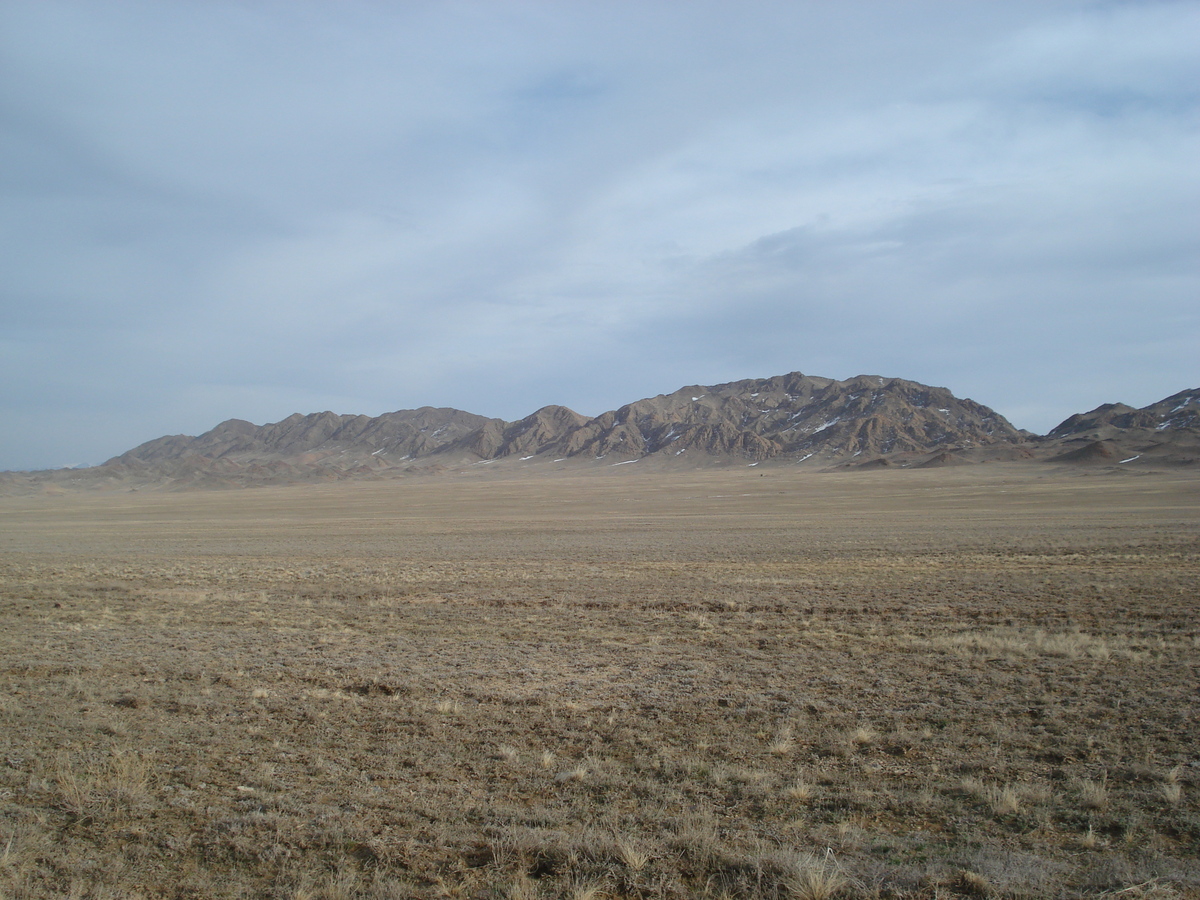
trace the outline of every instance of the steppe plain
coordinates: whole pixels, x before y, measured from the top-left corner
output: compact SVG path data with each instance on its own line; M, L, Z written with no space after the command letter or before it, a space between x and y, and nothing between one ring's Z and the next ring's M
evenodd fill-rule
M0 501L0 897L468 898L1200 897L1200 477L1192 470L1129 472L998 465L825 474L762 466L679 473L518 471L212 492L71 493Z

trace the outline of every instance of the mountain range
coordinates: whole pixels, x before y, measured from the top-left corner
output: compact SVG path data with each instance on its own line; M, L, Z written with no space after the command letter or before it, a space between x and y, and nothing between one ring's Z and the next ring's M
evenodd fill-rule
M898 378L862 375L844 381L793 373L710 386L695 385L633 402L590 419L562 406L547 406L513 423L454 409L425 407L380 415L295 414L279 422L260 426L233 418L198 436L165 436L140 445L96 467L65 472L3 473L0 486L39 482L98 487L147 484L162 487L214 487L435 473L486 465L623 465L638 462L644 467L677 468L716 465L786 464L825 468L873 466L928 467L1005 460L1093 466L1187 465L1200 458L1200 389L1184 391L1141 409L1113 403L1069 417L1044 437L1014 428L1001 414L948 390Z

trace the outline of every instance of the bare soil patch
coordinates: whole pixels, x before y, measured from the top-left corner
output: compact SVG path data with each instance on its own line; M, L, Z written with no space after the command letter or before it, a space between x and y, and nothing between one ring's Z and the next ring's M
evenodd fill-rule
M1200 897L1200 624L1200 477L1172 474L1074 476L994 466L816 475L779 469L577 476L431 479L206 493L73 495L0 499L0 897L476 898L1167 897Z

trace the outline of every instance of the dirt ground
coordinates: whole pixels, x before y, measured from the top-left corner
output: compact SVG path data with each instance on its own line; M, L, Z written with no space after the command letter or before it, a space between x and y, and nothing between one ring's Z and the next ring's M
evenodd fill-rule
M819 474L745 468L682 474L477 475L218 492L81 494L0 499L0 898L513 898L1200 897L1200 474L1068 474L1037 466L984 465L952 469Z

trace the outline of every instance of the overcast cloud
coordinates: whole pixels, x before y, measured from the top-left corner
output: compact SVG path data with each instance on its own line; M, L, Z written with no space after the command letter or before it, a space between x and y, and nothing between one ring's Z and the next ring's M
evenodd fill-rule
M1018 426L1043 433L1069 414L1117 400L1141 406L1200 383L1200 2L790 0L786 2L506 2L7 1L0 8L0 469L96 463L162 433L201 433L227 417L273 422L295 412L377 413L429 404L514 419L554 401L588 414L684 386L799 371L836 378L879 373L943 386L999 410Z

